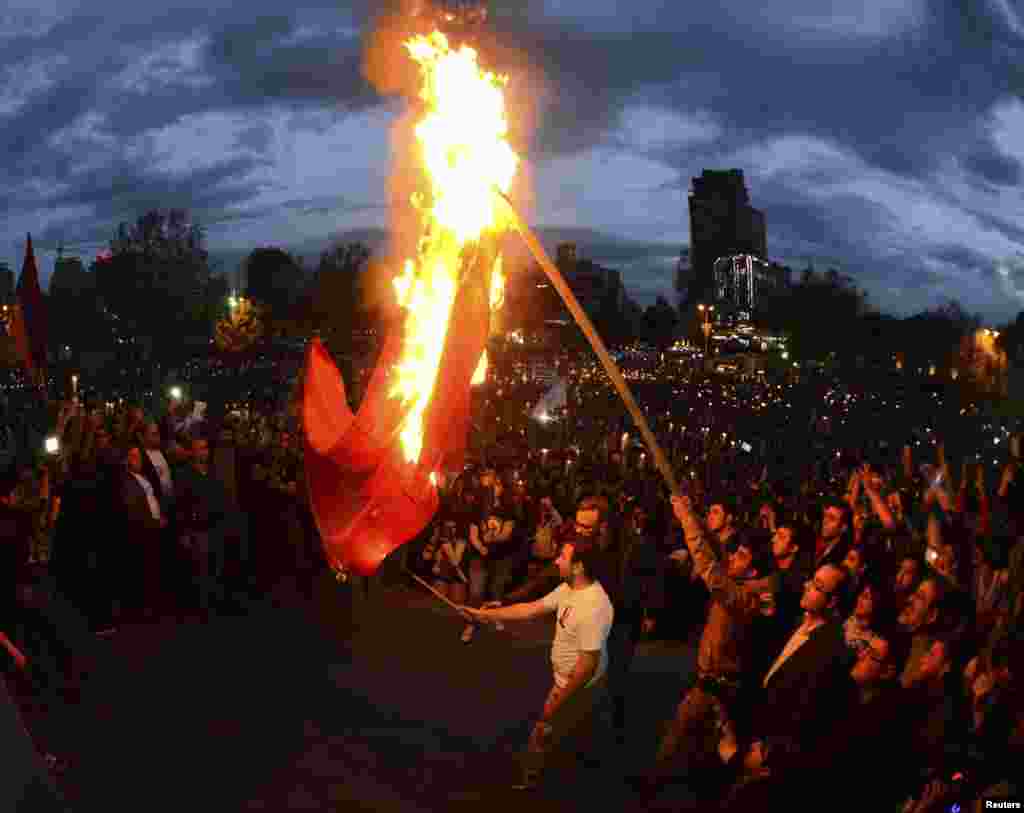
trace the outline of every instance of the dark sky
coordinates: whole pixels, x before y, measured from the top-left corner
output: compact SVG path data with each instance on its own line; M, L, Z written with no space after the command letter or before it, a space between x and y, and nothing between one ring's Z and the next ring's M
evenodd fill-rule
M622 269L629 292L642 303L670 290L676 255L690 239L686 200L691 178L705 168L742 168L755 205L766 213L770 256L798 268L835 266L854 277L881 309L906 314L956 298L995 323L1024 309L1024 200L1020 188L1024 143L1024 4L1016 0L722 0L707 4L670 0L494 0L481 60L510 74L509 94L530 104L531 116L520 115L532 223L593 234L579 252ZM400 98L381 98L359 69L372 2L184 1L167 11L121 0L0 0L0 257L20 269L24 235L31 230L41 250L44 281L60 238L90 257L117 224L153 207L184 206L207 226L212 251L244 251L261 244L302 245L344 231L387 226L391 127L404 107Z

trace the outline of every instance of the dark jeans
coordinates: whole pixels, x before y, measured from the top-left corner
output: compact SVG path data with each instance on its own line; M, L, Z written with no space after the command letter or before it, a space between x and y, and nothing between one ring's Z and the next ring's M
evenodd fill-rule
M599 751L605 725L604 719L605 699L607 692L607 676L604 676L591 686L580 688L560 706L547 727L540 723L535 724L525 751L520 758L525 781L538 781L556 750L570 751L572 747L580 754L593 754ZM548 695L549 700L561 690L553 686Z

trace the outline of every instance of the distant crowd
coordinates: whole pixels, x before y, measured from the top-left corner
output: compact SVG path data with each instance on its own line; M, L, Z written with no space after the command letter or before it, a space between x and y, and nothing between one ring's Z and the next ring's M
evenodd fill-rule
M645 451L617 420L587 415L583 388L549 447L528 449L501 442L477 452L469 467L444 477L441 510L423 535L397 551L378 576L354 581L361 596L406 565L459 605L482 610L536 600L560 584L559 558L568 550L588 548L595 578L615 608L604 650L614 736L625 742L630 668L639 640L653 636L695 643L698 667L640 787L645 793L678 775L680 758L686 758L688 781L729 807L782 806L814 797L807 776L843 787L843 797L920 811L1016 794L1024 723L1021 621L1024 597L1024 476L1015 438L1000 426L986 427L987 446L946 455L937 420L923 408L908 409L906 443L884 442L850 404L885 410L884 395L821 382L805 387L694 378L652 394L648 408L687 497L673 503ZM72 701L97 643L126 625L170 618L185 622L220 612L243 612L256 595L273 594L284 581L304 593L326 567L304 491L301 435L295 407L259 415L244 409L200 421L191 406L172 399L158 420L135 404L95 408L64 401L42 432L60 440L52 454L12 420L0 427L0 450L27 446L39 452L11 454L0 478L0 539L7 585L0 621L5 662L42 750L50 754L58 706ZM812 388L818 406L811 420L792 406ZM455 635L472 642L481 622L468 620ZM1001 440L994 468L992 435Z

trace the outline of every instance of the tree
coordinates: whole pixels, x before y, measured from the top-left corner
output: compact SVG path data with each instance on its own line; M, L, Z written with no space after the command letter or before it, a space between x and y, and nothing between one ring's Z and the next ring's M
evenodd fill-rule
M664 296L658 296L655 303L647 308L644 313L644 338L651 344L660 349L664 349L673 343L679 320L678 314Z
M367 317L362 286L363 276L372 252L364 245L357 242L336 245L321 255L311 288L310 320L313 327L332 340L332 346L337 350L348 346L352 331L365 323Z
M1010 360L1018 361L1024 353L1024 311L1020 311L1012 322L1000 327L1000 343L1007 353Z
M0 260L0 302L8 303L14 299L16 281L15 274L7 262Z
M223 296L225 282L212 276L203 227L192 222L186 210L154 210L140 216L134 224L121 223L111 243L111 256L95 262L96 286L103 306L116 321L122 340L150 344L156 359L170 363L183 361L190 355L189 346L207 345L212 332L215 299Z
M946 372L958 354L962 338L971 333L981 324L976 316L969 315L956 299L906 319L901 350L906 354L909 369L925 368L934 363L938 371Z
M109 321L104 315L98 294L96 274L87 270L78 257L62 257L57 260L49 285L48 304L50 315L50 339L56 346L70 346L74 357L83 349L97 350L110 348L113 343L113 336Z
M244 261L244 268L246 283L245 296L266 309L270 322L283 322L287 317L289 309L297 301L303 282L301 264L291 255L282 249L274 247L264 247L253 250Z
M853 357L865 354L862 342L863 318L871 312L864 292L854 286L852 278L832 270L821 277L810 267L803 272L799 284L786 288L769 291L761 299L754 320L762 327L783 332L790 336L790 350L799 358L823 360L834 353L838 357Z

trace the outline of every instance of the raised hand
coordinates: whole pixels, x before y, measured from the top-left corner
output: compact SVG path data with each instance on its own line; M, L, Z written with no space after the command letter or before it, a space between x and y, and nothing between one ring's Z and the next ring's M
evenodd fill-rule
M692 504L689 495L678 495L672 497L671 500L673 511L676 517L680 522L692 513Z

